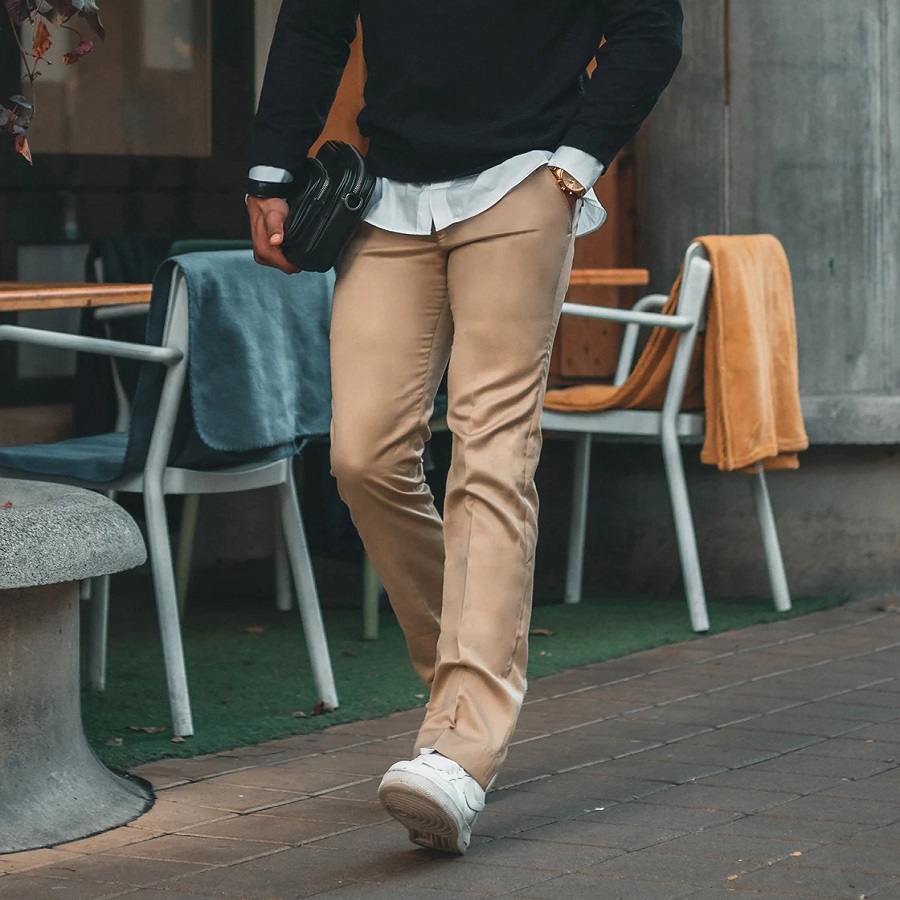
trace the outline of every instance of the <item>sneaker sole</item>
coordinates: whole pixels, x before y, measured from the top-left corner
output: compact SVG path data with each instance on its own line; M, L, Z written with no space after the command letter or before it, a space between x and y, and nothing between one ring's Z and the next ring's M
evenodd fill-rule
M408 772L389 772L384 776L378 791L379 800L390 815L407 828L410 840L418 846L460 855L464 854L469 845L470 833L452 798L429 780Z

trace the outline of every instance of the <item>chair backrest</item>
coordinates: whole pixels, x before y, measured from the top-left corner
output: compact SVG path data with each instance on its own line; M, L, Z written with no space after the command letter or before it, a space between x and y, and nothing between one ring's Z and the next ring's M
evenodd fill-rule
M677 314L691 320L691 327L679 335L662 411L664 424L673 422L681 408L698 334L706 328L706 306L712 270L704 247L698 243L691 243L685 254L676 309Z

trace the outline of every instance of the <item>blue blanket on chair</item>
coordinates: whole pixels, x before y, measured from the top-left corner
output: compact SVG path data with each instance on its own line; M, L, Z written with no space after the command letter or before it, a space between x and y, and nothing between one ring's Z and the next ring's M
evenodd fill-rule
M158 346L163 334L174 268L177 264L184 273L189 295L189 374L172 444L171 464L197 468L215 468L242 463L270 461L293 455L312 437L328 434L331 414L330 370L328 336L334 273L289 275L255 264L250 251L218 251L186 254L165 261L156 274L147 325L147 343ZM165 372L162 365L147 363L141 366L128 434L102 434L44 445L0 448L0 466L41 475L64 476L104 483L143 469Z
M236 462L235 454L252 459L273 459L293 454L311 437L328 434L331 414L330 368L328 338L334 273L305 273L289 276L254 262L250 251L221 251L183 254L165 261L156 274L153 291L168 294L175 265L184 273L189 295L189 376L190 420L172 448L181 445L176 464L206 467ZM153 303L147 329L147 343L159 344L164 326L167 303ZM143 435L131 435L128 457L140 456ZM143 384L144 390L156 394L160 385ZM216 453L203 454L204 447Z

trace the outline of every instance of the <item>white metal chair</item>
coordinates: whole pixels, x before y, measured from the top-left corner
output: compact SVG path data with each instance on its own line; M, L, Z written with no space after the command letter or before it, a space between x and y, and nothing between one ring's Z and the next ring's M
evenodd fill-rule
M590 451L592 440L630 440L660 442L674 518L677 543L692 629L698 633L709 630L709 619L681 451L682 442L701 443L705 430L704 412L683 412L681 408L697 335L705 328L705 308L712 270L703 246L695 242L686 252L676 315L659 313L667 299L664 295L651 295L640 300L631 311L564 303L563 314L623 323L626 327L613 384L621 385L632 371L640 327L666 328L678 332L677 346L661 410L611 409L598 412L574 412L543 409L542 426L546 431L576 434L575 464L564 602L577 603L581 599L590 471ZM763 543L769 579L776 610L789 611L791 602L763 467L759 466L748 475Z
M160 346L129 343L0 324L0 341L10 341L98 354L166 366L158 402L148 409L135 402L129 424L129 434L107 434L44 445L0 449L0 472L3 476L65 483L106 492L129 492L143 494L149 549L174 731L180 737L194 733L179 618L179 610L164 499L167 494L197 495L275 487L287 553L293 577L318 699L332 708L339 705L319 601L296 493L291 457L227 464L211 469L190 468L172 463L173 440L185 414L189 348L188 286L181 269L176 264L168 291L154 291L154 300L167 303ZM89 684L98 690L105 687L108 586L104 579L92 586ZM134 434L140 431L149 437L137 471L125 465Z

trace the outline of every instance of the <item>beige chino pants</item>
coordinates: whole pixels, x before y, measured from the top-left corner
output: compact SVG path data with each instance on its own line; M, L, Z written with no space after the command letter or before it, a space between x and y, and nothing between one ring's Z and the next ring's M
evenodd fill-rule
M405 635L412 664L431 694L416 748L432 747L458 763L486 787L503 761L524 698L538 508L534 477L541 446L540 418L551 348L572 263L574 212L549 171L542 167L486 212L427 236L401 235L365 225L347 248L338 270L331 330L333 406L332 471ZM442 522L424 478L422 460L435 393L448 363L448 425L454 439Z

